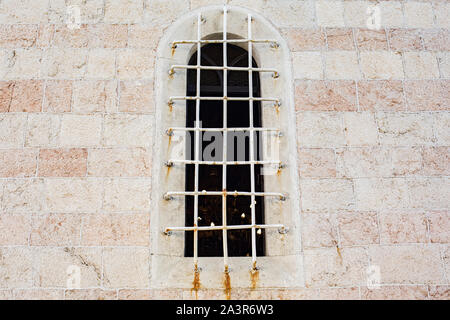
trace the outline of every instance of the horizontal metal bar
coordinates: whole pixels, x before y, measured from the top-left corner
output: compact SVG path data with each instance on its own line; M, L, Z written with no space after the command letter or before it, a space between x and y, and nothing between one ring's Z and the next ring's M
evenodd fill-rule
M174 128L170 128L165 132L169 135L172 135L173 130L174 131L193 131L214 132L221 132L225 131L229 132L252 131L269 131L278 132L281 130L277 128L260 128L262 127L252 128L245 127L239 128L198 128L198 129L194 127L172 127Z
M213 165L248 165L252 164L261 165L279 165L280 169L284 166L281 166L281 161L257 161L259 160L251 161L212 161L192 160L170 159L166 162L166 166L173 166L175 163L188 164Z
M212 66L190 65L172 65L172 66L169 71L170 76L171 75L175 73L174 69L190 69L211 70L222 70L237 71L241 71L266 72L270 72L274 73L274 78L277 78L279 75L278 70L274 69L266 68L246 67L242 67L220 66Z
M277 47L279 46L277 41L276 40L264 39L225 39L227 40L219 39L211 40L213 39L209 40L176 40L172 42L172 48L176 47L176 45L181 44L195 44L199 43L202 44L227 43L250 43L248 42L255 43L268 43L272 45L273 46Z
M262 229L275 228L286 229L284 225L280 224L274 224L260 225L254 224L256 225L234 225L218 226L184 227L169 227L165 229L165 233L176 231L202 231L223 230L236 230L256 228L257 229Z
M197 196L195 195L208 196L251 196L253 195L259 197L263 196L264 197L277 197L283 201L286 199L286 196L281 193L267 192L256 192L234 191L208 191L204 190L202 191L170 191L165 193L164 199L169 200L174 196Z
M261 102L268 101L274 102L277 104L276 105L280 106L280 101L278 98L268 97L215 97L193 96L173 96L169 98L169 104L173 104L174 99L175 100L199 100L212 101L210 100L217 101L225 100L234 101L263 101Z

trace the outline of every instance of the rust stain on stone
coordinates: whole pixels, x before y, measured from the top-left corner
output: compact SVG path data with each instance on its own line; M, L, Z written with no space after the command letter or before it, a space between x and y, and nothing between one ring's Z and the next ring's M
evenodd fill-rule
M196 264L194 270L194 275L193 286L191 289L191 296L193 291L195 292L195 298L198 299L198 292L201 286L200 279L200 273Z
M230 300L231 298L231 283L229 274L229 270L228 266L225 266L224 277L224 282L223 280L224 286L224 291L226 299L226 300Z
M259 278L259 271L256 266L256 260L253 264L252 270L250 270L251 286L252 291L255 287L256 289Z

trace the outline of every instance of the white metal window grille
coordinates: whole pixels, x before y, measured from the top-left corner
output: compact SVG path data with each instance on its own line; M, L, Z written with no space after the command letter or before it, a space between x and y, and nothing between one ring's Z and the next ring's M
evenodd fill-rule
M192 227L165 227L165 234L169 235L173 232L194 231L194 246L193 253L194 271L198 274L198 232L210 230L223 230L223 253L224 269L227 274L229 269L227 239L227 230L251 229L252 271L257 270L256 241L257 229L278 228L279 233L285 233L288 229L282 224L256 224L255 211L255 197L275 197L284 202L285 197L282 193L272 192L255 192L255 165L276 165L280 170L283 166L279 160L256 161L254 157L254 133L258 131L274 132L280 135L280 128L260 128L254 127L253 101L272 101L277 109L280 105L280 99L273 97L253 97L253 72L266 72L273 73L273 77L279 77L277 69L252 67L253 50L252 43L263 43L273 46L277 46L276 40L266 39L252 39L252 16L248 13L248 34L247 39L227 39L227 7L223 9L223 38L219 40L202 40L202 16L198 13L197 24L197 40L178 40L172 42L172 50L176 49L177 45L196 44L197 50L197 65L172 65L169 71L170 76L174 74L176 69L196 69L196 96L173 96L169 98L169 105L172 109L175 100L196 100L195 111L196 116L195 127L191 128L179 127L168 128L166 132L169 136L175 131L187 131L194 132L194 160L170 159L166 160L166 166L170 167L176 164L194 164L194 191L169 191L165 193L164 198L170 200L177 196L194 196L194 219ZM222 225L198 226L198 196L222 196ZM223 156L222 161L203 161L199 159L199 136L201 131L210 131L223 132ZM227 225L227 196L251 196L251 225ZM250 161L227 161L227 132L245 131L250 133ZM200 104L201 100L223 100L223 128L200 128ZM227 191L227 174L226 165L243 165L250 165L251 192L237 191ZM223 89L224 95L220 97L208 97L200 95L200 70L223 70ZM245 128L227 128L227 101L249 101L250 126ZM222 165L222 191L215 191L199 190L199 165ZM227 97L227 71L248 71L249 97ZM227 66L227 43L248 43L248 67L233 67ZM201 49L202 45L212 43L223 43L223 66L201 66Z

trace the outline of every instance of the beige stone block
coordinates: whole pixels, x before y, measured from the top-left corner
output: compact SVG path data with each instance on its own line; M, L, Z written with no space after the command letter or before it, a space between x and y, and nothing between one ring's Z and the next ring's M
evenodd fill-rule
M94 49L90 50L89 54L87 67L86 78L91 79L111 79L115 78L115 52L111 50L105 49Z
M38 212L44 208L44 185L42 179L22 179L18 180L6 180L4 187L3 208L8 212L17 212L21 213L30 212Z
M90 46L96 48L123 48L127 47L128 37L128 25L116 24L111 25L109 24L90 24L89 27L89 32L91 33L90 42Z
M27 288L32 286L33 266L31 249L26 247L4 247L0 249L0 287L5 288Z
M430 299L435 300L449 300L450 298L450 286L442 285L440 286L428 286L429 290L429 295Z
M124 112L149 113L153 113L155 109L154 103L154 99L153 82L141 81L121 81L120 84L120 92L119 111Z
M392 167L394 176L411 175L420 174L423 166L422 151L421 147L406 147L402 148L396 148L392 149Z
M450 98L448 94L450 87L450 81L446 80L417 80L413 81L405 81L405 92L409 110L414 111L427 111L448 110L450 103Z
M319 295L318 289L301 288L298 288L294 289L287 289L273 290L272 292L271 299L278 300L314 300L318 299L318 295Z
M104 14L104 0L91 0L87 1L83 0L66 0L65 3L67 7L64 6L63 5L64 10L62 13L62 17L65 18L64 14L69 6L75 6L80 8L80 19L81 23L98 23L102 21Z
M357 287L351 287L349 288L320 288L319 299L322 300L359 300L359 288Z
M14 298L13 290L0 290L0 299L3 300L13 300Z
M0 47L5 48L27 48L35 45L37 36L37 25L29 25L9 24L5 24L0 26Z
M429 227L431 242L436 243L450 243L450 213L445 211L441 212L433 212L428 215Z
M401 81L397 80L377 80L375 81L362 81L358 82L358 93L360 109L364 111L401 111L405 110L405 105L403 95L403 85Z
M168 25L177 18L186 13L189 12L189 0L144 0L145 6L144 17L144 21L146 24L150 24L163 26Z
M369 112L362 112L354 113L348 112L343 115L344 128L346 144L350 146L367 146L376 145L378 142L378 132L377 125L375 119L374 114Z
M41 112L42 107L43 91L44 87L42 81L28 80L24 80L20 81L16 81L14 84L12 97L9 109L9 112Z
M381 27L399 27L404 25L404 19L402 7L402 1L384 1L379 3L378 2L378 6L380 11L380 19Z
M440 28L445 28L450 29L450 22L448 18L450 15L450 4L446 1L441 1L443 2L439 2L433 3L434 7L434 13L436 17L436 26Z
M386 34L384 29L379 30L363 29L357 29L355 32L355 36L358 48L363 51L387 50L388 50L387 39Z
M433 114L434 122L434 127L436 138L437 139L436 143L440 145L450 145L450 130L447 129L450 127L450 113L446 112L438 112Z
M336 152L336 157L338 176L349 178L374 177L383 177L392 175L391 153L390 149L378 147L367 147L365 148L353 148L338 150Z
M301 195L301 199L302 209L306 212L324 212L338 210L348 210L354 207L355 203L353 189L353 183L351 180L343 179L330 179L310 180L303 179L300 181Z
M309 249L304 251L306 287L323 287L346 286L356 286L365 283L366 279L366 270L368 263L368 258L365 248L358 247L346 248Z
M15 300L63 300L64 296L64 291L61 289L18 289L14 290L14 296Z
M48 48L50 45L54 32L54 25L48 24L41 24L39 26L37 38L36 46L40 48Z
M319 52L298 52L293 53L293 57L294 79L323 79L323 67L321 53Z
M372 265L380 267L381 279L381 284L435 284L444 282L443 273L438 247L434 245L407 245L403 246L375 246L369 247L369 254L371 259Z
M424 175L430 176L431 175L437 175L448 176L450 172L450 147L425 147L423 150L423 164L424 166L423 171Z
M150 25L130 25L128 31L128 48L147 48L156 51L160 39L163 33L161 28L152 24Z
M0 245L5 246L10 246L28 245L28 241L31 229L31 220L28 214L10 214L2 213L0 216Z
M438 52L437 55L439 67L442 77L446 78L450 78L450 53L448 52Z
M105 120L104 127L103 144L107 146L135 146L139 147L148 146L152 146L153 138L153 127L154 117L150 115L106 115Z
M361 68L365 79L403 79L403 67L402 63L401 54L384 51L378 52L361 52L360 56L361 62Z
M334 147L341 146L345 144L344 132L342 126L342 118L340 114L323 112L319 113L306 113L298 113L297 118L298 142L301 147Z
M449 30L445 29L421 29L421 35L424 47L425 50L436 51L450 51L450 45L448 42Z
M102 117L98 115L63 115L61 121L61 130L60 137L61 145L66 146L97 146L100 144L102 123Z
M69 176L79 177L86 176L87 164L87 149L41 149L39 155L39 176L46 177L71 177Z
M124 289L119 291L119 300L167 300L180 300L183 298L182 291L178 289ZM200 293L199 296L200 298Z
M117 81L76 81L73 86L73 100L72 111L76 113L88 114L97 113L110 113L116 111L117 89Z
M361 288L361 299L366 300L424 300L428 299L428 291L426 286L382 286L374 288Z
M122 80L150 79L153 77L154 61L155 53L150 50L144 49L128 49L121 51L117 52L117 77Z
M48 80L46 83L45 93L43 105L43 112L49 112L58 113L67 112L71 111L72 91L72 82L64 80Z
M24 132L25 127L27 119L26 115L18 114L0 114L0 148L13 148L22 147L24 142L23 140Z
M356 111L356 89L355 82L344 80L338 80L334 81L295 81L295 94L296 110L315 111Z
M30 244L33 246L76 246L80 244L81 216L70 214L41 214L37 215L34 215L32 219L32 225L33 223L30 239Z
M101 286L102 280L102 253L100 248L78 248L67 247L63 248L41 248L35 252L36 256L36 272L35 285L38 287L54 287L71 289L77 285L76 280L77 269L79 271L80 278L79 287L82 288L97 287Z
M299 171L300 177L336 177L336 166L335 153L333 149L299 149L298 154L298 161Z
M420 30L416 29L390 29L388 32L389 43L391 50L398 51L417 51L422 49L421 37Z
M344 9L342 1L328 1L320 0L315 2L315 7L318 25L324 27L344 27Z
M10 50L6 51L6 64L3 70L0 70L0 78L9 79L36 79L41 78L41 64L43 52L39 49L31 48L25 49L18 49Z
M368 15L367 17L367 9L370 4L366 1L344 1L342 2L344 14L344 21L346 25L350 27L366 27Z
M286 0L272 0L263 2L264 9L262 13L272 21L276 25L279 27L295 27L310 28L315 26L314 19L314 4L306 1ZM244 5L249 7L249 4Z
M123 149L112 148L108 149L93 149L89 151L88 165L89 169L88 174L90 176L117 177L147 177L151 176L151 158L152 158L150 150L143 148L129 148Z
M348 28L326 28L326 39L328 50L349 50L351 51L355 50L355 42L353 38L353 33L352 29Z
M412 79L430 79L439 78L439 71L435 54L428 52L404 52L405 64L405 73L407 78Z
M150 179L142 179L123 178L119 179L105 179L104 196L105 197L103 206L104 210L112 212L121 211L148 211L150 208L150 201L151 183Z
M325 59L326 63L325 70L325 74L327 79L360 79L361 75L360 74L356 52L352 51L330 51L325 54Z
M104 286L107 288L145 288L149 286L149 282L150 272L149 268L150 262L149 250L145 248L107 248L103 250L104 276Z
M117 300L117 290L90 289L72 289L65 291L65 299L68 300Z
M0 20L2 23L13 24L34 24L43 23L47 22L47 12L49 0L43 0L39 1L31 0L3 0L0 9Z
M3 150L0 150L0 177L30 177L35 176L36 172L36 158L37 154L36 150L30 149L7 149Z
M43 66L43 74L50 78L63 79L77 79L85 77L88 60L88 49L66 49L52 48L44 53Z
M297 29L289 28L283 30L289 46L293 52L300 51L320 50L325 49L326 45L325 40L325 36L324 32L320 29Z
M63 179L46 179L46 194L45 198L48 210L54 212L62 212L66 213L75 212L87 213L92 212L97 212L101 209L102 203L103 181L95 179L74 179L67 178Z
M405 22L408 27L425 28L430 28L434 27L433 17L434 17L433 11L431 3L422 2L414 1L410 1L404 4Z
M338 214L337 220L339 229L340 243L343 246L363 245L379 243L378 222L377 214L373 212L344 212Z
M87 246L148 246L150 237L149 226L150 214L94 214L92 215L88 215L83 218L83 227L81 244Z
M144 7L143 0L106 0L104 10L104 23L138 23L142 22Z
M408 243L423 243L427 242L427 223L425 214L421 213L407 212L406 213L400 212L383 212L379 214L380 224L380 228L381 244Z
M26 130L25 141L25 146L34 147L50 147L58 145L59 141L61 121L60 117L58 115L44 114L33 114L28 116L28 122Z
M407 182L403 179L395 178L373 178L369 179L355 179L354 182L355 187L356 209L367 211L384 209L405 208L409 206L409 190Z
M410 191L411 199L411 207L414 208L435 209L436 210L450 208L450 198L449 179L445 177L437 177L435 178L413 178L408 180L408 186Z
M55 26L55 29L52 44L53 47L62 48L85 48L89 46L90 39L92 35L90 34L88 25L84 24L77 27L72 27L69 25L61 25Z
M416 114L408 113L376 113L379 133L380 143L390 145L410 146L426 144L431 144L434 140L432 119L429 115L417 113Z
M0 81L0 113L2 113L9 112L13 93L14 85L15 87L15 82L13 81Z
M332 247L334 247L338 244L337 227L336 223L333 218L330 214L318 213L303 213L302 216L302 236L303 242L302 244L304 248Z

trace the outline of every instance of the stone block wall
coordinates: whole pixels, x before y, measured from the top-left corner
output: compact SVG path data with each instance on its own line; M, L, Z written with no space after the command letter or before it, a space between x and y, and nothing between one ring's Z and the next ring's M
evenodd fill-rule
M151 210L152 168L152 161L156 104L153 96L155 55L159 40L165 29L178 17L201 6L224 3L248 8L262 14L278 28L290 45L295 83L295 106L297 121L298 165L301 205L305 287L292 290L232 290L232 299L258 298L275 299L448 299L450 280L450 112L450 24L450 3L445 0L356 1L350 0L49 0L0 0L0 299L112 299L193 298L188 289L153 290L149 286L151 274L149 232ZM77 266L81 273L80 289L67 289L69 266ZM380 288L367 288L368 269L373 265L380 271ZM222 290L199 290L199 298L225 298Z

